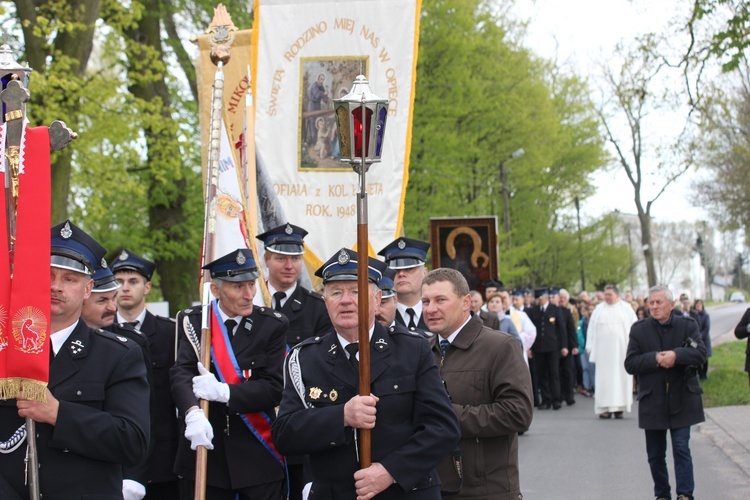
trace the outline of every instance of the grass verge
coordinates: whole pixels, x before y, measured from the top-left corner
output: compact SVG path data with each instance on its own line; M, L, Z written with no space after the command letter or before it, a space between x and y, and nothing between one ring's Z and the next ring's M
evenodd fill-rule
M744 371L745 361L745 352L747 345L746 340L723 343L713 348L712 355L709 359L709 368L708 379L702 382L704 407L743 405L750 404L750 387L748 381L748 374Z

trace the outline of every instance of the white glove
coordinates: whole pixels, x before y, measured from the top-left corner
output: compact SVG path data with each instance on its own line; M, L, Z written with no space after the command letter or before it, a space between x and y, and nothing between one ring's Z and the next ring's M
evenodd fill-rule
M213 374L202 365L199 361L197 364L200 375L193 378L193 392L196 398L211 401L223 403L227 403L230 396L229 386L225 383L219 382Z
M190 440L192 450L196 450L198 446L203 446L209 450L213 450L212 440L214 436L212 427L205 415L202 409L191 410L185 417L186 428L184 434L186 438Z
M146 491L145 486L138 482L133 480L127 479L123 479L122 490L124 500L140 500L145 497Z

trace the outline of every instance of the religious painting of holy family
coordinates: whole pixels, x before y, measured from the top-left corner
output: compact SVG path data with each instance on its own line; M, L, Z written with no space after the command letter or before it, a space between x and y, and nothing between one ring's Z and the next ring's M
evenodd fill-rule
M300 155L299 170L318 170L343 169L350 170L351 166L340 161L341 155L335 120L333 100L343 97L350 92L352 83L359 74L367 76L369 58L355 57L335 57L317 58L302 58L301 62L299 146Z

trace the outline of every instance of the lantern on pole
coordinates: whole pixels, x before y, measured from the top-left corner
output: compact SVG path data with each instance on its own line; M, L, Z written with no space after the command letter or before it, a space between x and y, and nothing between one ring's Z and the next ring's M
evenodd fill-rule
M341 150L341 161L350 163L355 171L359 173L360 168L363 164L365 172L372 163L380 162L382 153L388 106L388 100L376 96L369 87L369 82L362 74L355 78L351 91L345 96L340 99L333 100Z
M376 96L369 87L369 82L362 74L355 78L351 91L340 99L333 100L341 153L341 161L350 163L353 169L359 176L359 191L357 195L357 249L358 257L357 278L359 299L358 304L359 380L359 395L370 395L369 307L367 297L369 297L368 268L368 229L367 196L365 175L371 164L380 162L382 153L388 107L388 100ZM360 466L364 468L371 466L371 434L369 429L359 429Z
M4 89L11 80L16 79L20 81L25 89L28 89L32 69L26 64L19 64L16 59L9 45L3 44L0 48L0 78L2 81L2 89Z

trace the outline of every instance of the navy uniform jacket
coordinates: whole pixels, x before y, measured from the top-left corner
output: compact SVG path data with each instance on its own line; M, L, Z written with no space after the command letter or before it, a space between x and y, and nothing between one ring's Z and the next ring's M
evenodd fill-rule
M289 319L289 328L286 336L288 345L293 346L308 338L322 335L331 330L332 326L322 296L303 287L298 285L293 293L284 304L280 312Z
M213 449L208 452L207 481L209 485L226 489L236 489L283 480L285 470L245 425L239 414L264 412L273 420L275 407L280 403L283 384L282 368L284 357L288 322L282 314L266 307L254 307L251 315L243 319L232 337L231 346L241 370L251 370L249 379L240 384L230 384L230 397L228 403L209 402L209 420L214 430ZM198 375L196 351L186 335L186 329L192 328L199 338L201 331L201 308L197 306L178 313L177 317L178 337L178 352L177 361L171 372L173 397L182 417L189 408L199 404L192 391L192 378ZM194 476L195 454L186 438L181 436L175 470L181 476ZM211 371L217 373L212 362Z
M111 332L117 336L122 336L127 338L140 347L144 360L148 382L150 388L149 409L151 436L147 454L141 462L131 467L123 467L123 478L133 480L145 485L149 479L149 469L152 459L156 441L155 435L154 414L155 403L154 398L152 365L149 350L148 342L146 338L142 333L129 323L115 323L106 328L106 331Z
M147 338L153 381L152 390L154 395L153 422L154 447L147 475L149 482L157 483L176 480L177 478L173 471L174 462L176 457L179 431L176 413L176 406L171 394L170 371L175 362L176 344L176 326L173 319L154 315L147 310L143 323L137 327Z
M627 372L638 376L638 394L639 428L652 430L680 428L696 424L704 421L702 394L695 368L705 362L706 351L701 339L697 323L691 318L673 313L668 323L662 324L650 317L638 321L632 325L624 364ZM669 369L661 368L656 361L656 354L661 351L675 351L677 358L674 366ZM688 338L694 341L694 346L684 347Z
M398 326L386 328L376 322L371 341L371 392L379 398L376 424L372 432L372 461L381 463L398 482L377 495L377 499L440 499L439 480L435 466L456 447L460 433L457 419L432 357L429 344L424 338ZM273 429L274 440L281 453L293 455L309 454L314 483L310 495L310 500L331 499L351 500L356 497L353 475L359 468L353 429L344 425L344 404L358 393L358 376L340 345L336 334L332 332L324 336L309 339L296 347L288 358L284 394ZM301 399L290 378L289 367L295 357L299 359L305 404Z
M56 426L37 423L37 441L39 461L40 490L45 500L80 498L122 499L122 466L131 466L142 460L146 453L149 440L149 390L144 363L140 348L126 338L89 327L80 319L78 324L50 365L49 389L60 402ZM0 454L0 472L24 498L28 495L28 487L24 485L24 461L26 450L25 444L10 454ZM17 415L16 400L0 401L0 438L6 440L25 420Z
M559 307L555 306L554 304L548 303L543 314L540 306L534 306L525 310L537 329L537 336L532 348L533 353L543 353L568 348L567 331L563 314Z
M401 315L399 310L396 311L395 319L396 323L403 326L408 328L408 314L405 322L404 318ZM422 314L419 319L417 323L417 330L424 331L429 331L426 325L424 318L424 314Z

